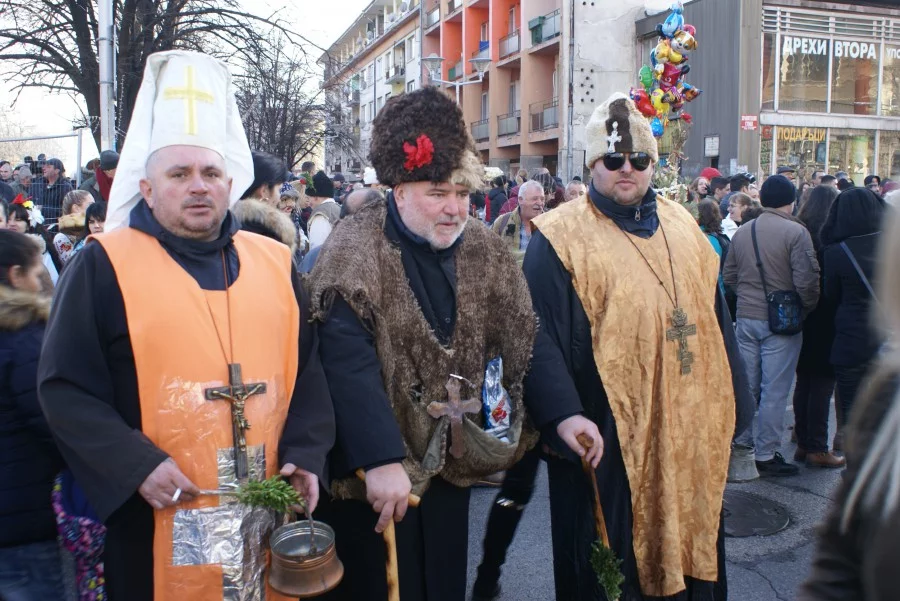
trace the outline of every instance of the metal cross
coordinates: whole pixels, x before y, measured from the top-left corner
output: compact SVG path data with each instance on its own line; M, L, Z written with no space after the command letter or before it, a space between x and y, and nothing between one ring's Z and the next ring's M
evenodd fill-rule
M241 481L249 477L249 466L247 454L246 430L250 429L250 424L246 417L244 412L246 400L251 396L265 393L267 387L265 383L242 383L241 364L229 364L229 386L203 389L206 400L228 400L231 404L231 409L236 479Z
M448 403L436 401L431 402L426 409L429 415L436 419L447 415L450 419L451 437L450 455L458 459L465 454L465 444L463 439L462 424L465 413L477 413L481 411L481 402L477 399L460 400L460 379L451 376L446 385L448 396Z
M679 344L678 357L681 364L681 374L686 375L691 373L691 365L693 362L693 353L687 350L687 336L693 336L697 334L696 324L687 325L688 318L686 312L679 307L675 307L671 319L673 327L666 331L666 337L668 341L678 340Z
M196 121L197 117L197 101L209 104L213 104L215 99L211 93L194 88L194 67L188 64L185 75L186 81L185 87L179 88L166 88L163 93L164 98L168 100L177 99L185 100L187 105L186 110L186 133L189 135L197 135L197 129Z
M608 153L612 154L617 152L615 146L616 143L622 141L623 138L618 134L618 122L614 120L612 132L606 139L608 143Z

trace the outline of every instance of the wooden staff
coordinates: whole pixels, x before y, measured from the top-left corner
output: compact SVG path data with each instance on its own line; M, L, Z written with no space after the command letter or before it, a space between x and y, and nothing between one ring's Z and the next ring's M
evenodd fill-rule
M392 517L383 531L383 537L385 545L386 559L386 574L387 590L388 594L387 601L400 601L399 582L399 574L397 554L396 534L394 521ZM408 505L412 507L418 507L421 500L419 496L410 493L408 500ZM357 477L365 483L366 478L365 471L359 468L356 472Z
M584 472L588 475L592 484L594 499L593 509L597 533L600 537L604 546L608 548L610 547L605 521L602 510L596 473L595 469L588 463L585 457L581 457L581 461ZM579 434L577 438L578 442L586 449L591 449L594 445L594 441L588 436L584 434Z

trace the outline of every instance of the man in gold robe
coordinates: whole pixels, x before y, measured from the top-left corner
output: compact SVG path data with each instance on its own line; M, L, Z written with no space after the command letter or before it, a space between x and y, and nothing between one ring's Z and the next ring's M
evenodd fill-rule
M585 415L597 423L605 444L604 455L596 471L611 547L621 560L625 578L621 599L679 601L726 598L721 513L735 414L730 367L716 308L719 259L686 209L657 195L649 185L659 152L648 123L626 96L615 94L595 110L587 127L587 165L592 172L587 194L533 220L536 227L523 266L538 317L572 380L559 386L578 392ZM592 515L593 493L576 456L549 459L549 467L556 598L577 601L605 600L589 562L592 544L597 538Z

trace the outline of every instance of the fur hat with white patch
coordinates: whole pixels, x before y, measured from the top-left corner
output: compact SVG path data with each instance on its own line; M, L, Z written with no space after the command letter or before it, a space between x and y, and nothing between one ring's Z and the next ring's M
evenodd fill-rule
M587 139L586 166L590 169L597 160L610 153L633 153L642 152L648 154L655 164L659 160L657 142L652 133L649 122L638 110L632 100L622 93L616 92L602 104L595 109L586 128Z

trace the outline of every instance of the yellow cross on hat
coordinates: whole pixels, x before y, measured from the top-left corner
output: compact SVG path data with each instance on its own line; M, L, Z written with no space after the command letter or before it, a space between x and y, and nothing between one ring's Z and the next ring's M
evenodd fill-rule
M185 76L186 82L185 87L171 87L164 90L163 97L167 100L185 100L187 104L185 116L185 126L187 135L196 135L197 131L196 122L197 118L196 109L197 111L196 103L197 101L213 104L215 100L214 96L208 92L200 90L194 87L194 67L188 64L185 68Z

